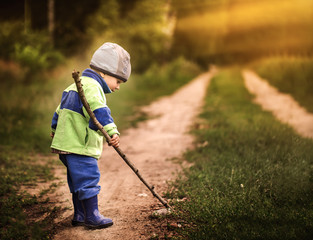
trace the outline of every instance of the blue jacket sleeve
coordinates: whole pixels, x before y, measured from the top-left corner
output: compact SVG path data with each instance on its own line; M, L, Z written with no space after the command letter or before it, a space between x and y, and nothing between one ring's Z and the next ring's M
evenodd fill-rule
M107 107L101 107L103 108L99 108L93 111L97 119L104 128L105 131L111 136L114 134L119 134L119 133L112 117L110 109ZM93 122L91 118L89 121L89 128L90 128L96 131L99 129L97 127Z
M54 114L52 119L51 128L52 132L55 132L57 125L59 113L60 105L59 105L56 110Z

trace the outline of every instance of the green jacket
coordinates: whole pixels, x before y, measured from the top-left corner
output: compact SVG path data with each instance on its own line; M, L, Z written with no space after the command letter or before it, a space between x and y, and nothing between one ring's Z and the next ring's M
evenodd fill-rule
M89 156L99 159L101 155L103 146L103 136L91 120L79 97L75 84L74 83L64 90L61 102L53 116L51 127L54 134L51 146L52 149L64 152L72 153ZM107 106L106 103L105 93L110 93L110 90L103 79L95 72L90 69L86 69L83 73L81 80L86 98L91 108L99 122L104 126L104 130L111 136L119 133L111 115L110 110Z

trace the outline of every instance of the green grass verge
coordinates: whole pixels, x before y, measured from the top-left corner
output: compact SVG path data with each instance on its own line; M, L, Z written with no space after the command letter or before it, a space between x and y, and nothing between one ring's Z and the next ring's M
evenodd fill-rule
M183 176L173 183L175 190L168 192L168 197L175 199L187 198L187 201L174 201L176 218L183 222L182 228L177 229L177 239L311 239L313 235L313 207L312 203L313 187L312 175L313 157L313 144L312 140L301 138L289 127L280 123L269 113L262 111L260 107L251 103L252 97L244 87L242 78L238 70L224 70L212 80L209 88L203 113L200 115L204 122L195 131L200 146L186 154L186 159L194 164L191 168L185 169Z
M260 76L268 80L270 84L271 84L277 88L282 92L291 94L301 105L305 107L308 111L313 112L313 58L295 57L287 57L276 57L266 58L255 63L253 67Z
M1 146L0 161L0 239L50 239L51 232L53 227L53 220L61 209L55 207L51 207L48 203L50 199L46 197L46 193L55 189L56 185L53 184L41 194L37 196L33 195L21 190L21 186L36 186L36 183L40 181L48 181L54 179L51 170L53 163L49 162L42 164L38 164L38 159L10 147L5 147ZM44 215L46 216L42 219L37 221L31 221L31 219L35 219Z

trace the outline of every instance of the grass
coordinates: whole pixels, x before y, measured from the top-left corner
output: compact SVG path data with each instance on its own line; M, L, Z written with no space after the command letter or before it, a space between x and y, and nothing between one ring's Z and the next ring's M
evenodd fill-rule
M185 169L184 173L173 185L175 190L168 192L168 197L187 200L174 202L176 210L176 218L183 222L183 227L177 230L177 239L312 239L313 233L313 208L312 204L313 184L312 178L313 154L313 144L312 140L301 138L291 128L276 121L270 113L262 111L260 107L251 103L252 96L244 88L243 81L239 71L233 69L223 71L212 80L206 99L206 104L201 115L202 121L194 131L198 139L199 147L186 154L186 159L194 164L191 168Z
M313 88L313 59L308 57L298 57L278 56L264 59L259 61L255 63L253 67L260 76L268 80L270 84L276 87L282 92L290 94L303 106L309 111L313 113L313 94L312 96Z
M1 146L0 161L0 239L49 239L53 225L53 220L61 209L55 207L51 207L48 203L49 199L45 197L47 193L56 188L55 184L44 190L46 193L39 196L33 195L21 190L21 186L36 186L37 182L43 181L46 182L52 180L54 177L51 171L53 167L53 162L48 162L39 166L37 158L19 151L12 147L7 147ZM48 213L41 221L29 221L36 215L39 217L46 213Z

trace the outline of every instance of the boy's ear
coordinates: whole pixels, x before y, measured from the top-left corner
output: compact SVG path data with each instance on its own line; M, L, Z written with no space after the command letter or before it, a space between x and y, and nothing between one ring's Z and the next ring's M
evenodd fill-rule
M105 74L101 72L99 72L100 75L103 79L105 76Z

